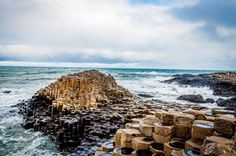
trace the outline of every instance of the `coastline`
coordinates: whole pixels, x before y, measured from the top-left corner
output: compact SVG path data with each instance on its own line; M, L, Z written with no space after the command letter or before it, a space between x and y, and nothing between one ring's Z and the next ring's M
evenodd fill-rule
M105 127L110 128L112 123L115 123L116 120L119 122L122 118L122 122L118 124L118 126L112 130L110 129L108 130L110 131L107 135L99 133L94 133L96 137L97 134L101 138L92 139L88 139L89 141L82 143L82 147L81 144L79 150L77 149L77 152L83 152L87 150L84 147L93 146L94 144L93 140L96 142L104 142L101 140L105 138L107 139L116 132L116 130L122 127L127 123L131 122L131 118L145 118L146 115L156 115L156 110L161 109L167 111L171 110L178 111L183 111L189 109L203 110L209 114L211 111L211 109L197 105L185 105L173 103L166 103L159 101L146 101L146 102L136 98L130 101L129 100L120 105L114 104L110 106L101 107L98 113L95 108L95 110L91 110L81 113L84 114L86 118L90 118L88 121L94 121L96 117L91 118L91 114L95 113L101 114L97 116L102 116L107 113L107 108L113 111L107 114L119 113L119 116L112 116L112 118L104 118L100 120L104 121L107 119L112 122ZM35 113L29 113L28 109L24 109L30 104L31 106L35 103L34 99L33 101L28 101L26 105L22 104L19 105L21 109L20 113L24 115L27 120L27 116L31 116ZM51 120L40 123L36 128L33 126L35 121L29 124L29 122L24 124L25 128L30 128L34 127L34 129L42 131L40 128L41 126L44 132L45 128L44 128L48 123L53 124ZM73 142L70 148L64 146L69 143L67 142L60 148L65 151L62 153L66 154L67 152L72 153L76 152L76 150L72 148L73 146ZM65 125L59 121L58 122L59 126L67 127L68 132L73 133L73 129L67 124ZM47 104L43 111L48 113L48 106L51 105L52 101L47 101ZM73 114L69 115L68 121L73 120ZM63 114L58 113L61 114L55 118L59 119L60 115L68 115L67 113ZM58 139L56 139L54 133L54 141L58 143ZM209 118L210 122L215 120L210 117ZM39 96L35 96L36 102ZM75 143L76 147L81 143ZM96 151L90 151L92 155ZM100 121L95 124L101 125ZM45 116L52 116L49 112L49 114ZM37 114L34 118L38 118ZM46 130L45 134L49 134ZM229 111L230 114L235 114L233 113ZM114 106L116 109L112 110ZM125 107L127 109L120 109ZM35 107L32 108L32 112ZM74 114L76 116L78 114ZM87 113L88 117L86 117ZM40 101L40 96L39 99ZM86 140L86 135L85 138Z

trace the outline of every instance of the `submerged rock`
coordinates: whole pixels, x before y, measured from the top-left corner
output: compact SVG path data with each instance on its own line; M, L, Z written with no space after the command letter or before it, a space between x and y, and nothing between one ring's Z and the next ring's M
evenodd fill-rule
M155 96L145 93L139 93L138 96L146 98L153 98Z
M7 90L5 91L3 91L3 93L8 94L12 92L13 91Z

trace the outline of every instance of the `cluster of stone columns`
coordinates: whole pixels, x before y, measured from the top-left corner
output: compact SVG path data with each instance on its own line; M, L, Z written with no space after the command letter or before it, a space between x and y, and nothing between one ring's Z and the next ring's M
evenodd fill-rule
M54 83L51 84L45 88L39 91L39 96L46 98L53 101L53 107L60 111L71 110L79 110L82 108L96 108L96 104L98 98L98 101L100 97L98 94L99 90L93 81L93 80L83 77L77 78L79 77L73 76L66 76L68 77L63 76Z
M124 128L117 131L114 137L114 147L103 144L101 150L96 153L97 156L101 156L105 154L116 156L124 155L129 156L141 155L143 156L147 155L160 156L158 155L173 156L218 155L236 155L236 119L234 111L228 111L220 109L212 109L211 111L189 110L182 112L178 112L171 110L167 111L161 109L156 111L155 115L147 115L143 118L133 118L131 123L127 123Z

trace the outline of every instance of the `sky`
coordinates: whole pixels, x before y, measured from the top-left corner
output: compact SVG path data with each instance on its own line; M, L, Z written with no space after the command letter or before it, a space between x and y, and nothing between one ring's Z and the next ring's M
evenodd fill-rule
M26 63L32 64L36 62L49 62L55 64L75 64L111 67L117 66L128 67L162 68L195 69L219 69L236 70L236 0L95 0L19 0L0 0L0 65L9 64L17 64L16 62Z

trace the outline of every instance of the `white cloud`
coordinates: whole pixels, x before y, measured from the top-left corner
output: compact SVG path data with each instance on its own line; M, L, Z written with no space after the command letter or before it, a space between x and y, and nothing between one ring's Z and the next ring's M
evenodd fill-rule
M60 0L55 1L51 0L27 0L23 1L11 0L0 0L0 14L1 23L0 28L0 56L6 56L22 60L27 59L38 60L42 60L46 57L63 56L73 54L73 56L94 57L98 56L104 58L122 60L125 62L131 62L140 64L144 66L156 67L199 68L226 68L217 63L225 60L225 45L205 37L203 33L197 31L206 24L202 22L188 22L175 18L169 11L176 7L187 7L196 4L197 0L179 2L175 1L170 5L131 5L125 0L72 0L68 1ZM227 49L232 49L231 43Z
M225 28L227 27L218 26L216 29L217 33L222 37L227 37L236 36L236 28Z

